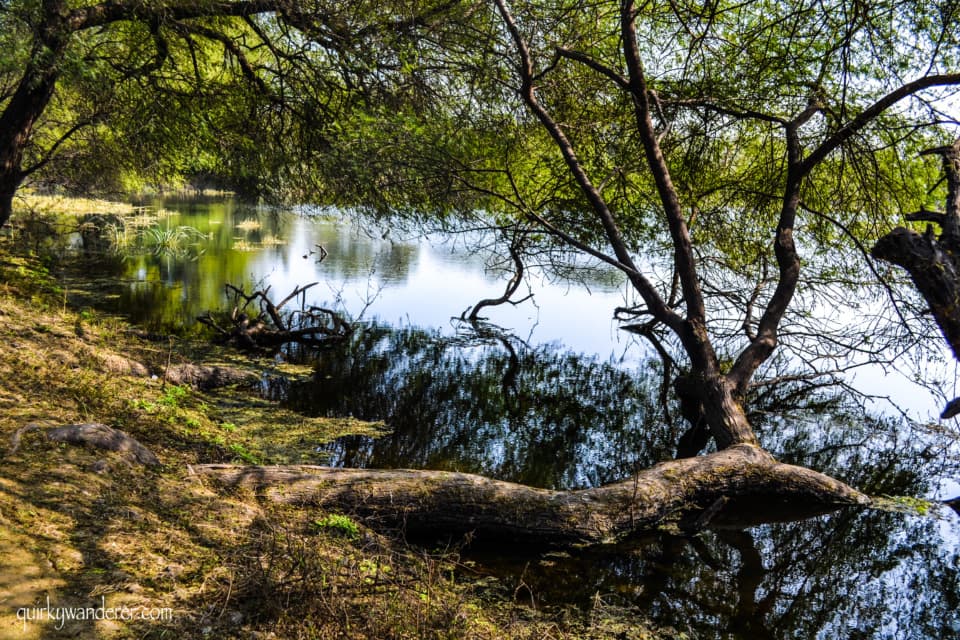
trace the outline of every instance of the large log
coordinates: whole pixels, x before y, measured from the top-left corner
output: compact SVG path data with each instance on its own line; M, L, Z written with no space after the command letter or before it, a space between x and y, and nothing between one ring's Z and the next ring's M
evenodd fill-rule
M408 534L472 534L476 539L513 541L555 546L612 543L637 534L667 528L695 530L707 527L736 527L808 517L848 506L869 504L870 499L843 483L809 469L777 462L770 454L752 445L737 445L710 455L661 463L625 481L601 487L574 491L545 490L464 473L435 471L346 469L312 466L263 467L214 464L193 466L193 472L227 487L244 487L271 501L346 511L380 524L403 527Z

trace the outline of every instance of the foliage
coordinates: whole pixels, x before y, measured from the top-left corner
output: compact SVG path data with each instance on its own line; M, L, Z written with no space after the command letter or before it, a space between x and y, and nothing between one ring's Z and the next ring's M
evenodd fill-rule
M313 522L313 526L319 531L325 531L353 540L358 539L360 534L358 524L348 516L341 514L328 514L322 518L318 519Z

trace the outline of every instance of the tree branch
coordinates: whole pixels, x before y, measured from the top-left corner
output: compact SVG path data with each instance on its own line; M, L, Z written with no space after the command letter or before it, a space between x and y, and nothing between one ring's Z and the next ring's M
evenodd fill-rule
M584 53L571 50L560 47L555 50L558 56L579 62L585 65L612 80L617 86L626 91L630 88L629 80L621 74Z
M493 299L482 299L474 306L467 319L473 324L479 320L479 312L484 308L490 306L498 306L508 302L515 306L532 297L533 293L517 301L510 301L522 282L525 269L521 253L521 249L523 242L523 233L519 231L509 246L509 251L515 267L514 272L507 284L504 292L500 297ZM460 316L462 320L466 312Z
M652 120L648 90L640 56L634 20L634 0L625 0L621 6L621 33L629 78L629 90L633 98L635 115L647 162L653 176L667 221L674 248L674 259L686 306L688 331L684 331L680 337L695 366L707 373L717 371L717 359L706 333L705 323L706 313L689 232L667 164L659 144L659 139Z
M849 228L838 220L823 212L815 210L801 203L801 206L807 211L831 223L843 232L854 244L857 249L861 254L873 275L884 289L903 327L907 330L911 337L915 337L912 331L895 298L893 290L884 278L880 275L875 266L871 254Z
M73 9L65 20L69 31L79 31L127 20L147 20L154 19L178 21L213 16L245 16L282 11L296 5L288 0L254 0L205 2L187 1L161 4L151 7L138 0L122 1L108 1L91 6Z
M93 124L94 119L86 119L76 123L60 136L39 160L32 165L22 169L21 175L24 179L45 166L54 158L58 149L79 130Z
M559 125L538 101L533 83L534 71L529 49L517 26L513 16L503 0L494 0L520 58L518 69L521 79L520 95L527 106L531 110L554 141L561 153L567 166L600 222L616 256L616 262L605 256L603 261L623 264L623 269L655 317L676 330L680 330L679 317L665 303L653 285L641 275L632 259L613 216L604 199L587 175L569 140ZM534 217L543 225L544 220L538 216ZM590 255L605 255L596 251ZM582 243L573 246L583 247Z
M800 264L793 236L796 214L800 201L802 149L796 124L788 124L786 128L788 167L781 208L774 244L774 252L778 266L778 276L777 285L767 304L758 324L755 336L737 358L727 376L741 397L745 394L750 379L757 369L773 352L777 345L779 326L794 295L799 278Z
M960 73L926 76L905 84L885 95L864 110L849 122L835 132L825 140L801 163L800 173L805 176L824 160L826 156L867 125L886 110L900 101L911 96L920 91L930 88L940 86L960 85Z

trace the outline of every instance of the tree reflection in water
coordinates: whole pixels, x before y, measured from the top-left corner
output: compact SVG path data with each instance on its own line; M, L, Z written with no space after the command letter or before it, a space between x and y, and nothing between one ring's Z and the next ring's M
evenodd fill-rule
M574 604L596 612L606 606L627 607L698 638L960 638L960 550L957 515L944 509L940 519L887 512L850 510L819 518L740 531L706 531L693 537L663 536L632 541L628 545L556 554L541 550L467 550L479 571L494 573L509 583L526 585L518 594L539 606ZM335 442L330 449L333 463L353 467L419 467L468 471L543 487L577 488L610 482L672 456L678 433L658 404L659 364L628 371L617 364L572 354L556 346L533 348L493 330L448 338L413 328L396 330L375 325L343 348L319 354L313 378L274 389L293 407L314 415L343 415L385 420L393 432L383 439L355 438ZM804 395L785 387L781 393L766 393L752 415L765 447L783 460L821 470L874 495L931 496L940 478L960 478L958 456L942 440L896 418L871 415L842 395L819 392Z
M344 348L325 351L317 357L315 376L309 382L296 384L281 392L295 409L314 415L352 415L360 419L385 420L393 433L385 438L345 438L331 446L332 464L353 467L412 467L468 471L542 487L571 488L597 485L623 478L636 466L645 467L672 456L674 435L663 420L649 389L660 377L655 370L628 371L610 363L565 352L552 345L531 350L517 340L500 334L446 337L416 329L395 330L375 325Z

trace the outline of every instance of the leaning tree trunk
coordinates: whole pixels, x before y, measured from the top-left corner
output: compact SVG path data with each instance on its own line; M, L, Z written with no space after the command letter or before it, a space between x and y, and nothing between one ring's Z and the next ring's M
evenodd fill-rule
M467 533L487 541L500 540L551 546L612 543L644 532L726 526L739 527L762 523L797 519L832 511L843 506L868 504L870 499L839 481L812 470L778 462L768 453L752 445L740 444L706 456L665 462L641 472L628 480L597 488L572 491L545 490L461 473L434 471L344 469L308 466L280 467L251 467L217 464L193 466L193 473L228 487L244 487L271 501L346 511L371 520L403 528L409 535Z
M36 30L37 35L30 58L17 87L0 116L0 227L4 226L11 216L14 195L26 177L35 167L23 170L23 157L35 125L52 98L60 72L59 66L71 34L66 24L66 4L60 0L46 0L43 4L43 16Z
M907 270L918 291L922 295L956 358L960 361L960 138L953 145L925 151L924 154L938 154L942 156L948 187L948 195L944 212L922 211L905 216L908 221L926 221L938 225L942 231L939 236L935 236L933 224L929 224L923 234L899 226L881 238L872 249L872 256L900 266ZM946 419L960 413L960 397L950 402L941 416Z

